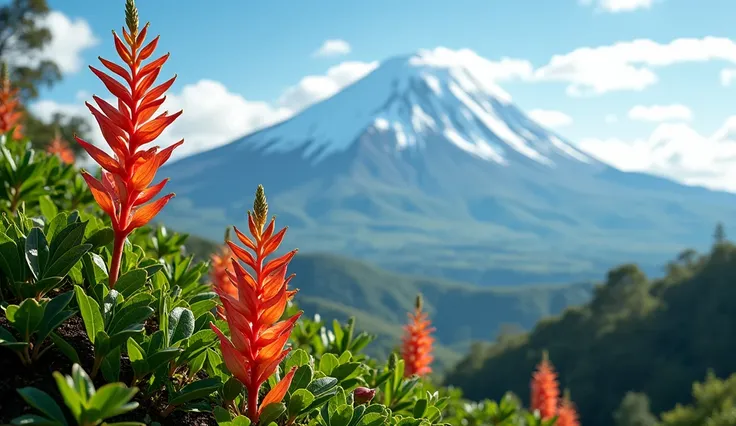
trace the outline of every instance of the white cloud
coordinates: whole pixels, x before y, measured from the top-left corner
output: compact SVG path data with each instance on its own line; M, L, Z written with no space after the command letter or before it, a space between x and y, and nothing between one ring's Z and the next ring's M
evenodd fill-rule
M318 57L335 56L345 55L351 52L351 48L350 44L346 41L341 39L331 39L325 41L317 51L315 51L313 55Z
M609 124L616 123L618 122L618 118L617 115L613 114L608 114L604 117L604 121Z
M166 146L183 138L186 142L175 151L173 158L177 158L217 147L244 135L284 120L313 103L330 96L375 69L379 63L345 62L329 69L325 75L317 75L305 77L296 85L286 89L277 103L273 104L266 102L246 100L243 96L229 91L222 83L210 80L203 80L183 86L179 93L168 93L166 102L159 110L172 112L183 110L183 114L157 139L156 143L161 146ZM84 101L92 101L90 93L80 91L76 96L77 102L69 104L58 103L50 100L41 100L30 105L31 110L44 120L50 120L55 112L85 117L93 130L89 141L109 151L94 119L84 104ZM103 97L115 105L106 93Z
M715 37L703 38L680 38L664 44L647 39L619 42L612 45L596 47L582 47L566 54L553 56L548 63L535 71L534 79L541 81L560 81L569 83L567 93L572 96L588 96L623 90L640 91L656 83L658 79L653 68L688 62L704 62L714 60L719 60L736 63L736 43L728 38Z
M544 126L551 128L557 128L567 126L569 126L573 121L572 117L560 111L537 109L533 109L528 112L528 114L531 118Z
M372 62L367 62L349 61L329 68L325 75L315 75L304 77L294 86L287 88L278 100L280 106L291 110L297 112L314 103L327 98L333 95L343 88L363 77L375 69L380 64L376 61Z
M590 138L581 140L578 146L587 152L625 171L642 171L656 174L690 184L702 185L715 189L736 191L736 115L727 119L723 126L711 135L702 135L684 123L662 123L653 131L649 137L631 140L624 140L615 138L603 139Z
M39 26L48 28L52 36L51 42L40 52L31 57L25 53L12 52L12 41L10 42L11 48L10 62L20 65L33 65L44 59L52 60L58 65L62 73L72 73L77 72L81 69L84 62L82 56L83 52L99 43L87 21L81 18L71 19L59 11L51 11L39 21Z
M628 118L632 120L643 121L652 121L657 122L677 120L684 121L688 121L692 119L692 111L687 106L679 104L673 104L669 105L653 105L649 106L639 105L635 106L628 111Z
M656 0L595 0L598 10L612 13L631 12L640 9L648 9L652 7ZM581 0L581 4L588 5L593 4L593 0Z
M723 86L730 86L732 82L736 79L736 69L732 68L729 68L721 70L720 75L720 81Z

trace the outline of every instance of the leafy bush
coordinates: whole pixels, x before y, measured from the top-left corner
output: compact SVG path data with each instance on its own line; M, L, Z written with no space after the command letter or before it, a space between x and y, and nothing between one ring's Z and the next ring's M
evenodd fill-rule
M248 217L250 236L234 230L240 245L230 242L216 258L210 275L208 261L198 261L185 250L187 236L147 225L174 194L155 199L167 181L150 186L157 171L178 144L162 150L142 147L151 142L180 114L153 116L173 79L154 87L155 80L168 55L142 65L154 52L158 38L144 45L148 24L140 30L136 5L128 0L122 39L115 34L115 47L128 69L103 59L103 65L124 80L124 84L97 70L92 69L119 100L117 108L95 96L99 110L88 104L115 156L79 139L79 143L102 168L97 177L78 169L58 149L39 153L16 131L15 122L0 119L0 172L4 184L0 194L0 293L3 315L0 319L0 382L20 384L14 394L0 395L4 405L0 420L17 425L168 424L179 423L348 426L458 424L553 425L556 412L541 420L539 411L526 412L513 397L473 404L464 401L456 390L435 388L425 377L432 359L429 320L418 305L404 343L404 360L394 353L385 363L361 353L373 336L355 331L355 322L325 324L317 319L304 319L292 299L297 292L288 287L287 264L296 251L267 262L264 258L277 249L285 231L276 232L273 221L267 224L267 202L261 186ZM0 101L13 99L7 83Z

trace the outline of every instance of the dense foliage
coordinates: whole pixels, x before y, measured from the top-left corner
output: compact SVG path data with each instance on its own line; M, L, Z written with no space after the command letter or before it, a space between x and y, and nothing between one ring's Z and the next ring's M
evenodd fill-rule
M147 225L170 197L156 198L166 181L149 186L171 149L145 148L173 119L165 114L152 117L169 83L152 88L162 61L141 65L154 49L157 37L147 45L142 44L148 27L138 28L138 12L133 0L128 0L122 38L115 35L116 48L129 70L103 59L103 64L129 86L94 69L119 101L117 107L95 98L101 110L91 108L114 155L76 139L103 169L96 177L62 161L62 155L38 151L9 124L0 130L0 211L0 384L0 422L21 425L171 424L368 426L373 425L430 425L443 424L554 425L558 400L545 402L554 408L540 417L538 406L530 413L510 394L498 402L468 403L453 389L436 388L424 375L431 357L429 318L422 316L420 329L409 327L407 341L421 342L420 349L405 352L406 360L393 353L385 363L363 353L373 336L355 331L355 321L325 323L318 319L300 318L286 268L295 251L268 261L264 259L279 246L283 234L266 225L267 204L263 188L259 188L249 220L249 236L236 230L238 244L227 242L234 255L224 273L233 288L210 284L209 261L187 254L185 236ZM559 426L575 426L574 416L565 424L563 414L573 406L566 400L559 405Z
M635 417L642 419L638 424L651 424L650 401L652 413L661 413L677 404L690 402L691 384L704 378L709 369L718 377L725 377L736 371L734 331L736 327L736 316L731 306L732 295L736 298L736 247L724 239L723 228L719 225L712 251L704 256L687 249L667 267L668 272L663 279L650 280L634 265L624 265L609 272L605 283L596 289L593 300L583 307L571 308L558 317L542 321L530 332L491 346L478 346L447 378L447 383L460 386L470 398L498 397L508 390L518 392L526 388L526 380L516 374L530 369L544 350L548 351L579 408L583 422L602 426L614 424L612 413L639 412ZM732 416L736 409L732 378L723 383L711 376L704 384L695 386L696 408L682 408L664 416L666 424L706 424L699 421L678 421L674 419L705 418L704 413L722 412L721 416ZM715 421L712 425L733 424Z

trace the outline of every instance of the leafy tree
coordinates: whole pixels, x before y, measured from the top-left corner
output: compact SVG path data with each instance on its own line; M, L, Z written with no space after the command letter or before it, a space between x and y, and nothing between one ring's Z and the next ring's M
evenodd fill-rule
M624 397L618 409L613 414L616 426L653 426L657 425L658 421L657 417L652 414L650 410L650 404L649 399L646 394L634 392L629 392Z
M726 235L723 223L719 222L716 226L714 233L714 239L716 244L720 244L725 242L726 240Z
M58 65L47 59L38 58L40 53L52 39L52 35L49 29L39 25L39 21L50 11L46 0L13 0L8 4L0 8L0 58L12 64L11 79L17 87L21 89L22 99L27 100L38 97L40 86L50 87L62 78Z
M10 64L12 84L19 89L22 102L26 104L39 96L41 87L51 88L62 76L57 63L39 56L52 40L52 35L49 29L41 25L41 20L51 11L46 0L13 0L0 8L0 61ZM56 114L50 122L45 122L27 110L25 112L24 133L36 147L43 147L51 141L57 129L65 140L73 141L73 134L84 136L90 131L86 121L81 118ZM76 143L71 143L70 147L78 153L82 150Z

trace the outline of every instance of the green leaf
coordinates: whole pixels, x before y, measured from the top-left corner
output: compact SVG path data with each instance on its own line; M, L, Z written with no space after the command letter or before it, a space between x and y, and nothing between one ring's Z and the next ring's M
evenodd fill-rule
M137 378L141 378L152 370L148 365L145 355L146 355L144 349L132 338L128 338L127 343L127 351L131 365Z
M90 236L86 241L86 243L92 245L91 250L106 246L114 240L114 231L110 228L102 228Z
M290 389L292 392L298 389L306 388L312 381L313 375L313 370L310 364L306 364L298 368L292 380L290 387Z
M89 407L99 411L98 418L105 419L126 413L138 407L138 402L129 402L138 391L138 388L129 388L121 383L110 383L99 388L89 401Z
M213 309L218 304L216 300L209 299L207 300L201 300L197 302L190 305L190 308L196 319Z
M96 301L92 298L86 295L83 289L76 284L74 290L75 290L76 298L85 326L86 331L89 339L94 345L98 332L104 331L104 323L100 308Z
M49 252L48 244L42 230L34 227L31 230L25 241L25 256L26 262L35 280L38 280L40 276L48 258Z
M199 380L187 385L171 398L169 402L170 405L179 405L197 399L206 397L217 390L221 385L221 381L217 378L209 378L207 379Z
M52 221L56 217L58 213L58 209L54 203L51 199L49 195L40 196L38 201L41 212L47 221Z
M134 269L120 276L118 280L115 284L115 289L121 293L126 299L144 286L148 276L145 270L141 269Z
M74 363L80 363L79 357L75 349L60 336L52 331L49 336L52 341L60 351L64 355L71 361Z
M38 329L36 338L39 344L45 340L49 333L55 329L75 313L72 311L63 311L68 305L74 296L73 292L69 291L59 295L47 302L44 308L44 314L40 325Z
M66 226L67 220L67 215L65 212L61 212L54 217L50 222L47 229L46 235L49 241L54 241L56 234Z
M331 376L337 378L340 382L356 376L359 374L359 370L358 370L362 363L355 362L340 365L333 370Z
M31 336L37 329L41 323L44 313L44 308L34 299L30 298L25 300L15 309L11 309L14 305L10 305L6 310L6 317L16 330L22 337L24 341L28 342Z
M74 247L78 246L82 243L86 226L86 222L76 222L77 216L74 216L75 211L73 214L67 217L67 225L57 233L51 241L50 248L50 258L54 260L54 261L70 250Z
M154 313L154 309L148 306L135 306L137 307L125 308L120 309L112 320L108 328L109 329L108 334L113 335L123 330L127 329L133 325L142 324Z
M189 338L193 334L195 322L195 318L191 310L186 308L178 307L172 310L169 317L168 332L170 343L172 345L183 339Z
M66 423L61 423L47 418L35 415L23 415L12 420L10 424L17 426L25 426L29 425L38 426L64 426Z
M427 410L428 402L426 399L420 399L418 400L417 400L413 409L413 416L416 418L422 418Z
M143 324L134 324L126 328L109 337L108 346L107 351L112 350L121 346L131 337L135 336L144 332L145 329Z
M336 412L330 415L330 426L348 426L353 416L354 410L352 406L348 405L345 405L338 407Z
M282 403L272 403L262 408L262 412L260 417L259 424L267 425L271 422L277 420L280 416L286 412L286 406Z
M313 381L308 385L306 389L310 391L313 395L318 396L328 391L337 385L338 381L337 379L330 377L323 377L325 378L320 378Z
M160 366L176 358L180 354L182 350L176 347L161 349L152 355L148 357L148 363L151 369L154 370Z
M289 371L293 366L300 367L309 364L310 360L309 354L304 350L300 348L292 352L286 362L284 370Z
M290 418L294 418L300 414L310 406L315 398L312 393L305 389L297 389L291 396L288 406L288 413Z
M65 252L55 260L51 264L48 268L44 270L43 277L54 277L58 276L62 277L67 275L72 268L92 246L88 244L83 244L72 248Z
M102 361L100 368L102 372L103 376L107 382L117 382L119 379L120 370L121 366L120 362L121 354L121 348L119 345L111 348L110 352L105 355Z
M383 426L387 420L386 416L378 413L367 413L359 420L356 426Z
M51 419L65 425L67 424L62 410L50 396L44 392L32 387L27 387L16 390L26 402Z
M326 353L321 356L319 366L319 370L329 376L335 368L339 365L339 361L337 357L330 353Z
M226 401L232 401L236 399L238 395L242 393L244 387L242 383L234 377L230 377L223 386L223 399Z

